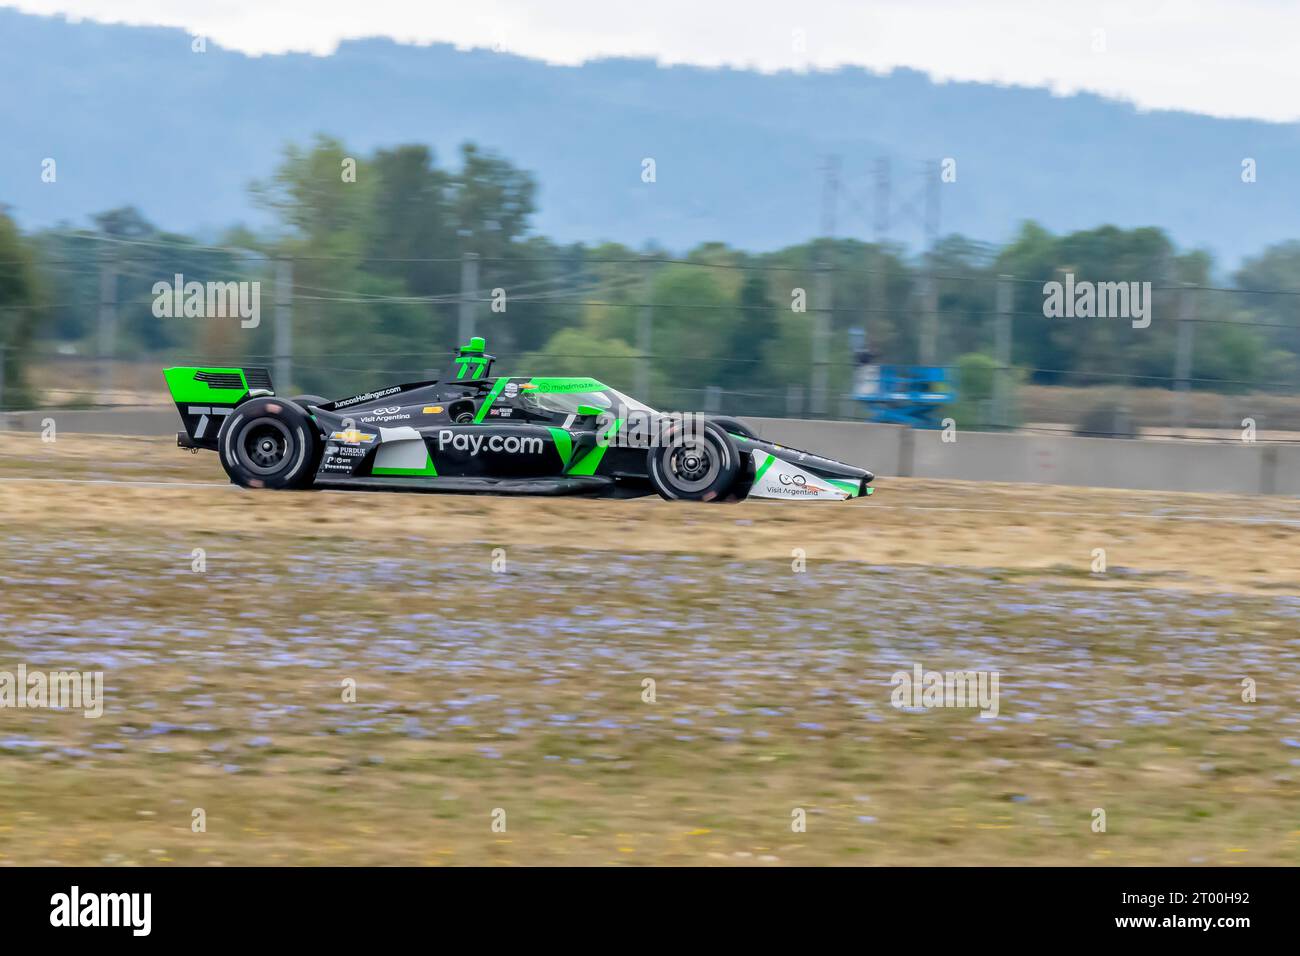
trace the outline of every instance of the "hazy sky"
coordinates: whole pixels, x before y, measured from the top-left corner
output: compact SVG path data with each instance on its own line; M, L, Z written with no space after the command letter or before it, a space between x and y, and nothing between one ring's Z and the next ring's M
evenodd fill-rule
M309 0L11 0L5 4L28 12L65 14L112 22L176 26L204 35L220 45L253 54L302 51L328 55L342 39L379 35L407 42L451 42L461 46L491 47L566 65L609 54L651 57L665 62L775 70L859 65L872 68L913 67L941 79L961 79L1044 86L1063 93L1085 90L1129 99L1141 106L1283 121L1300 119L1300 3L1295 0L851 0Z

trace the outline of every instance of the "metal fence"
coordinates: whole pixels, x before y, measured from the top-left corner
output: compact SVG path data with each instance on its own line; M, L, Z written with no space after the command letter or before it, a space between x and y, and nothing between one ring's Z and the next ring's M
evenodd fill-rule
M139 292L152 277L128 249L94 264L48 261L53 276L80 276L82 295L22 308L39 312L35 343L25 354L27 393L4 381L15 363L0 360L0 410L34 405L88 407L166 402L160 370L170 364L223 363L267 366L281 390L350 394L387 380L416 380L441 374L453 347L473 334L486 334L501 373L554 375L587 363L613 385L657 407L756 416L863 419L870 409L852 396L859 347L893 350L883 358L946 367L960 384L952 413L965 428L1060 428L1086 434L1160 433L1198 437L1254 426L1264 431L1300 432L1300 390L1296 378L1300 321L1261 319L1260 302L1300 302L1300 292L1151 283L1149 325L1114 317L1059 318L1047 316L1043 281L1004 276L834 268L815 262L794 266L699 261L668 258L492 259L365 260L440 263L459 277L459 286L427 295L397 294L330 277L331 260L274 258L243 253L221 279L261 284L267 291L256 326L246 327L232 314L156 319L157 295ZM728 342L677 339L722 309L741 335L758 313L782 316L778 334L761 358L737 358ZM594 313L622 331L620 352L522 348L535 329L579 328ZM670 265L728 275L729 296L724 301L662 296L654 278ZM1249 334L1270 360L1244 381L1219 372L1225 332ZM1054 368L1016 361L1023 341L1052 342L1054 336L1074 350L1075 368ZM736 299L735 285L755 273L791 293L791 300L755 306ZM975 377L961 358L974 352L987 357ZM853 283L873 283L861 301L851 298ZM911 283L890 298L889 282ZM80 327L80 335L60 335L63 326ZM165 336L151 334L158 322L169 325Z

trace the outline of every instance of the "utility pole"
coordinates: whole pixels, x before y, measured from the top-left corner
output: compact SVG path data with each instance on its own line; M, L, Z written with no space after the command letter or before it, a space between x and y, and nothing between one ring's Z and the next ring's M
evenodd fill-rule
M0 307L0 431L5 429L5 421L3 414L7 409L5 398L5 379L8 351L8 346L7 342L8 330L16 327L15 309Z
M654 310L653 299L654 261L650 255L643 255L641 264L642 274L642 302L638 311L637 334L637 349L639 356L636 368L636 394L641 402L651 403L650 389Z
M924 225L927 246L933 249L937 242L940 230L940 190L939 163L928 161L923 166L923 181L925 192Z
M117 274L117 267L114 250L107 248L101 251L100 271L99 334L98 348L101 365L101 396L112 396L115 382L116 338Z
M476 304L479 280L479 258L477 253L467 252L462 254L460 283L461 289L459 305L458 338L457 347L468 342L475 334Z
M870 277L871 309L877 317L877 322L883 323L888 300L885 247L890 224L891 185L889 157L878 157L874 165L874 190L873 229L875 246L872 257L872 273ZM867 332L863 345L868 352L871 347L870 324L863 322Z
M813 321L811 402L813 415L826 417L827 407L829 345L834 294L833 279L833 258L838 190L839 156L830 155L825 159L824 174L822 234L823 252L817 278L816 302Z
M880 157L875 160L874 169L874 207L873 228L877 242L883 242L888 233L890 222L891 189L890 168L890 161L888 157Z
M937 292L933 258L937 242L939 226L939 181L934 164L927 162L923 167L924 202L925 266L922 287L922 310L919 343L919 362L923 365L935 365L937 358Z
M1176 427L1180 435L1186 437L1189 413L1188 405L1193 355L1193 343L1195 312L1195 300L1192 287L1186 282L1179 293L1179 317L1177 325L1175 372L1177 394L1176 399Z
M275 259L275 322L273 334L274 369L273 382L283 395L289 393L292 376L292 309L293 261L285 256Z
M995 423L1002 428L1009 428L1011 424L1012 329L1012 276L999 274L996 290L996 304L997 314L995 335L996 353L998 363L997 376L995 380Z

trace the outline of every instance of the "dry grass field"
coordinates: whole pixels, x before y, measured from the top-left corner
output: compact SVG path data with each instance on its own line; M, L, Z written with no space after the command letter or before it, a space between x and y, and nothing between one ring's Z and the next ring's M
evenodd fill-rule
M843 504L745 503L727 506L334 492L252 493L229 487L213 454L188 455L163 440L0 434L0 669L104 671L103 717L65 710L0 708L0 863L161 864L1104 864L1300 864L1300 501L885 479L872 499ZM1002 698L994 720L969 709L895 710L890 676L917 663L929 670L996 670ZM1254 680L1257 700L1242 701L1243 678ZM1106 811L1106 832L1093 832L1094 810ZM1092 571L1096 548L1105 549L1106 572Z

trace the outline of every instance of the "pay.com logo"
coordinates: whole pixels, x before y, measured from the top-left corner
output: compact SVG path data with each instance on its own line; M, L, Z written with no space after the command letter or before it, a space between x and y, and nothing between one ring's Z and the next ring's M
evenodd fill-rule
M1133 328L1147 329L1151 322L1151 282L1106 282L1076 281L1073 273L1066 273L1064 283L1052 280L1043 285L1044 300L1043 315L1049 318L1129 318Z
M256 328L260 323L260 282L186 282L182 274L175 274L172 283L160 281L153 285L153 315L157 318L222 318L239 317L243 328Z

